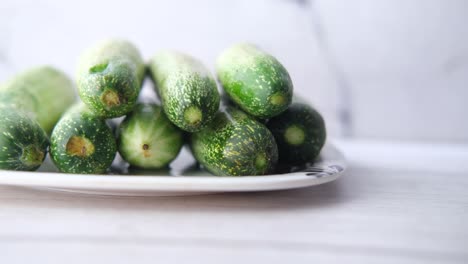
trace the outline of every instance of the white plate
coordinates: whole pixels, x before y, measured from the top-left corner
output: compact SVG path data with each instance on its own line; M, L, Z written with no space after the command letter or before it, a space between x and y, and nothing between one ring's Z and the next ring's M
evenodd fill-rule
M305 187L326 183L337 179L344 171L346 167L343 155L332 145L327 142L319 158L313 165L292 168L290 173L260 176L224 177L212 176L207 172L198 168L194 160L185 148L171 165L171 169L153 171L133 170L125 165L118 156L114 163L110 175L88 175L59 173L48 159L37 172L7 171L0 171L0 185L5 185L27 187L50 190L103 195L136 196L156 196L189 195L208 193L263 191L278 190Z

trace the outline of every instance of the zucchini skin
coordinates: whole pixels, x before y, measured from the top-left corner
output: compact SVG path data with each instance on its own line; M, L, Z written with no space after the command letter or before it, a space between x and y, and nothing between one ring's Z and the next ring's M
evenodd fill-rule
M97 174L104 173L110 166L116 154L117 150L116 141L111 129L104 120L96 116L82 104L77 104L64 114L55 127L51 136L51 141L50 154L54 163L61 172L87 174Z
M77 71L77 83L79 95L82 100L88 107L92 111L98 116L105 118L112 118L122 116L130 112L134 106L141 88L145 73L145 66L140 54L136 47L128 41L113 39L100 42L93 47L87 50L80 58Z
M278 159L278 150L273 136L269 130L262 124L258 122L240 110L228 106L224 111L218 112L213 121L204 129L198 132L192 134L190 144L192 152L197 161L213 174L220 176L260 175L273 172Z
M149 64L150 73L155 85L156 91L161 100L164 111L171 122L180 128L188 132L195 132L200 130L208 124L213 118L219 108L220 102L220 97L215 80L205 66L198 60L188 55L173 51L164 51L156 54L151 60ZM190 115L190 109L194 110L193 116L187 116L188 112Z
M281 63L271 55L261 50L254 45L242 43L234 45L221 53L216 62L216 68L218 79L229 97L247 113L261 119L267 119L277 115L286 110L291 103L293 91L293 85L290 77L287 71Z
M301 165L307 162L312 162L319 154L326 141L326 128L324 120L320 114L315 109L304 103L293 103L286 111L268 121L267 126L273 134L277 143L279 151L279 162L283 164L294 165Z
M47 153L47 149L49 145L49 141L45 132L35 120L31 119L28 115L13 108L7 107L0 107L0 169L7 170L14 170L33 171L40 167Z
M35 119L48 135L50 134L54 126L62 114L73 104L76 99L75 89L73 83L66 74L50 66L38 66L25 71L18 74L0 86L0 104L13 107L28 114L31 118Z
M183 132L169 121L161 107L155 104L137 104L135 108L124 120L118 128L118 144L119 152L124 159L131 165L141 168L150 169L158 169L167 166L170 162L176 158L183 145Z

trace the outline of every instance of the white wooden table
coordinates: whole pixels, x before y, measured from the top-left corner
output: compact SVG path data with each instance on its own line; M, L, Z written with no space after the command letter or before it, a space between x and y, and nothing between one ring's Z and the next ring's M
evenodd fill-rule
M338 145L347 155L350 165L348 172L336 182L309 188L284 191L256 193L237 193L184 197L157 197L153 198L82 196L0 186L0 263L243 263L468 263L468 146L387 143L363 141L338 141Z

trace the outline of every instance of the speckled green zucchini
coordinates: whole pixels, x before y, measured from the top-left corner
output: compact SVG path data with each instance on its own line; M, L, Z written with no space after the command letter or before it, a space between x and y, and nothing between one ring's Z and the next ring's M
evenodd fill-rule
M154 80L157 93L161 100L164 111L171 122L183 130L190 132L200 131L213 117L219 108L220 98L216 83L210 73L201 62L196 59L185 54L171 51L164 51L155 55L150 62L150 68L152 79Z
M274 169L278 159L278 150L273 136L269 130L262 124L252 118L240 110L228 106L224 111L218 113L213 121L204 129L199 132L192 134L190 146L193 154L197 161L213 174L221 176L260 175L271 173Z
M47 136L44 131L37 122L29 117L24 113L12 108L6 107L0 107L0 169L9 170L25 170L29 171L36 170L42 163L47 153L48 141Z
M40 66L28 70L18 74L0 86L0 104L14 107L21 111L26 112L31 118L35 119L44 130L49 134L60 117L70 106L74 102L76 98L74 86L71 80L62 72L49 66Z
M137 104L134 110L128 115L121 124L118 130L118 142L119 152L123 158L133 166L150 169L155 169L167 166L178 154L183 144L183 132L169 121L161 107L155 104Z
M287 109L291 102L293 90L293 84L287 71L279 61L271 55L250 44L237 44L227 49L218 57L216 65L217 75L220 82L223 88L232 100L246 112L258 118L265 119L275 116Z
M294 165L299 165L304 163L313 161L319 154L326 140L326 130L325 123L321 115L314 108L302 103L293 103L286 111L268 121L267 126L273 134L277 143L279 152L279 159L280 163Z
M127 41L119 40L107 40L99 43L85 52L80 59L77 72L77 83L79 94L82 100L88 107L92 111L97 115L106 118L111 118L125 115L133 109L140 91L145 72L145 66L140 54L136 47Z
M52 132L50 154L54 163L60 171L70 173L93 174L104 173L110 166L116 154L117 150L116 141L111 129L107 125L105 121L96 116L82 104L77 104L64 114L64 115L59 121Z

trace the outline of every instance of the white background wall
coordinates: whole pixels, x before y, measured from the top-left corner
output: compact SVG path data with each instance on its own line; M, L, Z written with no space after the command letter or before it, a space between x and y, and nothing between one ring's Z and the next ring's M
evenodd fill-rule
M296 91L312 102L325 116L330 134L403 140L468 141L467 107L465 101L468 96L468 1L458 0L419 1L363 0L344 1L326 0L311 1L295 0L253 0L231 1L202 0L152 1L135 0L131 1L78 1L38 0L34 1L2 0L0 4L0 82L19 71L38 64L52 64L73 75L79 53L97 40L107 37L125 37L138 45L146 59L160 48L179 49L200 58L212 69L216 57L222 49L238 41L254 42L279 58L290 71ZM342 114L342 110L349 110L349 118Z
M354 134L363 137L379 137L424 140L441 140L468 141L468 107L466 102L468 98L468 1L442 0L421 1L416 0L380 1L363 0L343 1L329 1L318 1L316 7L324 25L330 47L349 84Z

